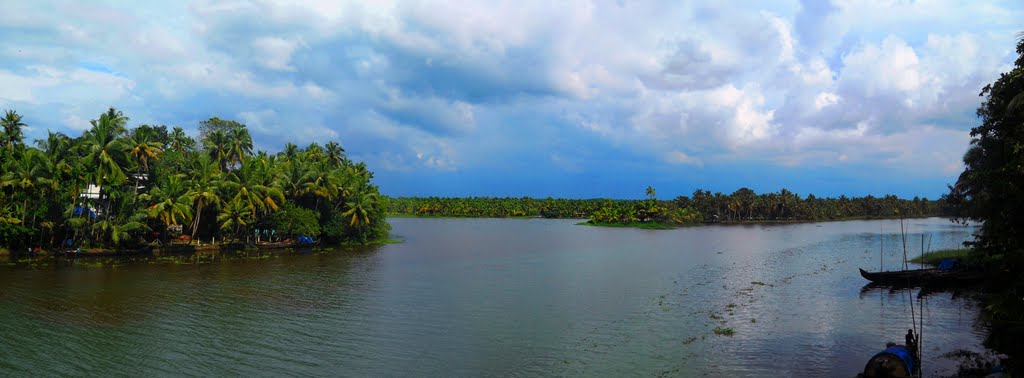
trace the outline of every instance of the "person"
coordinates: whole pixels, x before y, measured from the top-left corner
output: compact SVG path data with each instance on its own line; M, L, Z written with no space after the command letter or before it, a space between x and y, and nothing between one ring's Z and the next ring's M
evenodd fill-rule
M916 350L917 340L916 336L913 331L913 329L908 329L908 332L905 337L906 345L910 350L916 354Z

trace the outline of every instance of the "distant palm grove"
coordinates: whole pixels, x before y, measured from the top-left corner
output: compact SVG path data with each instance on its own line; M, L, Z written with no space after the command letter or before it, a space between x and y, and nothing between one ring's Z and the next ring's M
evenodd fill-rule
M672 200L657 200L654 188L647 187L646 200L580 199L556 199L472 197L468 198L408 197L388 198L387 211L392 215L417 216L589 218L595 223L643 223L648 222L674 224L763 221L802 221L868 218L919 217L942 215L945 211L945 201L933 201L926 198L900 199L893 195L857 197L819 198L812 195L802 197L785 189L772 193L757 194L748 188L742 188L730 194L697 189L691 196L679 196Z
M96 247L121 248L179 240L237 242L310 236L330 242L365 242L386 237L389 229L377 188L365 164L349 161L339 143L312 144L303 149L289 143L277 155L253 150L253 141L245 125L216 117L200 123L198 141L177 127L141 125L128 129L129 118L113 107L91 122L91 128L78 137L53 132L29 145L24 141L23 129L27 126L21 115L8 109L2 119L0 162L3 173L0 179L0 247L23 249L27 247Z

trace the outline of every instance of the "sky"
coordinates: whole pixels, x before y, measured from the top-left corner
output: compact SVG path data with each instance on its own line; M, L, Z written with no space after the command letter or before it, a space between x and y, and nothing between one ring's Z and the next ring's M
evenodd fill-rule
M287 141L301 146L338 140L352 159L366 162L383 194L395 196L513 196L589 198L640 198L651 185L662 199L691 194L695 188L730 193L744 186L761 193L785 188L802 195L839 196L885 195L937 198L959 176L984 86L1012 67L1016 34L1024 29L1024 3L1019 1L873 0L708 2L654 1L331 1L5 2L0 23L0 107L23 114L29 140L43 137L48 130L79 136L108 106L119 108L137 124L180 126L195 136L198 121L217 116L248 125L257 148L276 153Z

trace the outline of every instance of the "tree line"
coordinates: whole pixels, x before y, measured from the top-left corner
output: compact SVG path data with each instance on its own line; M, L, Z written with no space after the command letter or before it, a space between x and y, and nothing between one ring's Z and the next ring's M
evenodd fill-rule
M893 195L856 197L819 198L813 195L801 196L786 189L777 192L758 194L746 187L729 194L698 189L690 196L679 196L671 200L658 200L654 189L648 187L645 200L601 199L557 199L475 197L457 198L435 197L403 197L387 198L387 214L407 216L488 217L590 218L600 223L664 222L669 223L776 221L814 221L859 218L885 218L939 216L949 212L944 202L925 198L901 199Z
M193 240L229 239L233 241L286 238L300 235L320 237L329 242L363 242L387 236L388 229L378 188L370 182L373 176L364 163L350 161L338 143L311 144L304 149L289 143L277 154L253 150L253 141L245 124L214 118L200 122L198 139L188 136L181 127L141 125L128 129L129 118L113 107L92 120L90 128L77 137L50 131L45 138L26 144L23 130L27 126L22 115L8 109L1 120L0 141L0 246L18 250L28 247L130 247L144 243L167 242L176 237Z

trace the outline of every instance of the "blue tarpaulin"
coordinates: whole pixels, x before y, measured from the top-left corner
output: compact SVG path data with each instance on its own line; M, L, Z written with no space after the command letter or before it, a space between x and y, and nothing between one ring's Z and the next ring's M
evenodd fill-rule
M899 346L892 346L881 352L877 355L887 354L894 355L898 357L903 361L907 368L908 372L912 374L915 370L914 369L914 359L911 350L904 346L897 345Z
M951 259L946 259L942 260L938 266L939 271L940 270L950 270L954 268L958 262L958 259L950 258Z
M87 211L88 214L90 218L94 218L96 217L96 213L90 209L85 209L79 206L74 208L72 212L72 216L76 216L83 213L83 212Z

